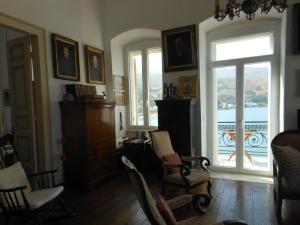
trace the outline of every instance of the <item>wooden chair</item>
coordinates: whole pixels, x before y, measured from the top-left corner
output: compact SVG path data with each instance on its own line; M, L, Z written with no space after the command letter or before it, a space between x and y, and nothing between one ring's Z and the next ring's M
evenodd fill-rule
M271 143L272 151L274 156L273 165L274 191L274 195L276 203L276 207L277 215L278 219L281 220L281 213L282 203L283 199L289 199L300 200L300 131L296 130L288 130L278 134L274 137Z
M152 225L165 225L169 224L166 219L159 211L156 204L152 197L151 193L146 182L141 174L129 160L124 156L121 159L127 171L134 190L140 204L147 218ZM202 215L198 215L193 217L179 221L175 221L175 225L247 225L244 221L231 220L220 222L215 221L214 219L207 216L204 218L200 216ZM193 204L194 207L198 205L192 203L196 200L195 197L189 194L185 194L174 198L167 201L168 206L173 210L177 208L182 207L189 204Z
M30 217L35 224L41 225L45 219L54 213L61 211L65 212L67 216L74 216L74 214L69 212L64 205L60 197L65 187L55 185L55 179L54 175L56 170L34 174L27 177L20 161L11 166L0 170L0 208L4 215L4 223L5 225L9 224L11 216L15 216ZM53 205L55 201L59 207L46 209L46 206L48 206L52 203Z
M176 154L172 146L169 134L167 131L156 131L149 131L152 141L152 145L157 157L161 160L164 170L162 185L162 193L164 193L166 185L171 185L184 188L188 194L190 190L200 185L207 184L207 191L211 199L212 196L210 191L211 187L210 175L208 169L210 165L210 161L208 158L199 156L180 156L178 163L171 163L165 160L166 157L172 155ZM188 166L183 163L186 162L191 162L194 161L199 161L201 168L197 169L192 169ZM174 170L175 167L178 170ZM209 202L206 203L209 204Z

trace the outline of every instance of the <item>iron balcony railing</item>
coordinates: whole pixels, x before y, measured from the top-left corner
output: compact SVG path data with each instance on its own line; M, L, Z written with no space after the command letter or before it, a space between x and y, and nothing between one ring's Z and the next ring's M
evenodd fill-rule
M268 121L245 121L244 142L244 148L250 156L267 157L268 153ZM235 122L218 122L218 153L222 155L231 155L236 149L236 126Z

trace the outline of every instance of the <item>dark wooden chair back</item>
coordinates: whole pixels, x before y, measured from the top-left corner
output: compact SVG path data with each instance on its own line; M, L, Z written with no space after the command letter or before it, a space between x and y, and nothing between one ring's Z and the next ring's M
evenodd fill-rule
M152 225L166 225L165 221L164 220L158 211L158 210L152 197L149 189L148 186L143 177L140 173L130 161L124 156L121 159L126 169L133 187L133 188L141 206L148 219Z

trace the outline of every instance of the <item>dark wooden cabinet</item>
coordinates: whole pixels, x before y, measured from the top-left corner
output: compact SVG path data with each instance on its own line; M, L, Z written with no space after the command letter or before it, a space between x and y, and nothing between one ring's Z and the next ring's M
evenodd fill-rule
M188 99L175 99L157 100L156 104L158 108L158 122L159 130L166 130L169 132L173 147L176 152L180 155L184 156L188 156L195 155L196 149L196 113L197 109L196 107L197 103L197 99L190 98Z
M114 156L115 148L115 115L114 111L115 107L115 103L96 100L83 101L68 102L60 102L62 125L63 145L64 161L63 165L64 169L64 183L75 188L77 187L84 190L89 190L96 184L103 179L111 175L115 172Z

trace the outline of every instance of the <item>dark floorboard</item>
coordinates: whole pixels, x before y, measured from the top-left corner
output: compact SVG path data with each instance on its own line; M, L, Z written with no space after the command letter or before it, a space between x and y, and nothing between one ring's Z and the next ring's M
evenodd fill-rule
M283 219L281 223L277 222L274 208L275 204L273 198L273 186L268 184L228 180L222 179L215 179L213 182L213 199L207 213L203 218L207 216L213 217L218 220L237 219L245 220L250 225L300 225L300 201L284 201L283 206ZM65 196L68 207L77 212L77 216L73 218L59 221L59 222L50 221L46 224L55 225L149 225L149 224L132 190L126 174L121 174L103 183L89 193L84 193L75 191L67 190ZM153 193L159 192L159 182L152 177L146 175L146 179L150 185ZM19 225L20 224L26 224L25 221L18 222L13 220L11 224ZM179 215L180 219L188 214L182 213L185 215Z

